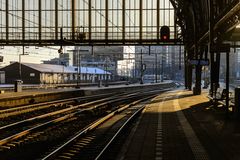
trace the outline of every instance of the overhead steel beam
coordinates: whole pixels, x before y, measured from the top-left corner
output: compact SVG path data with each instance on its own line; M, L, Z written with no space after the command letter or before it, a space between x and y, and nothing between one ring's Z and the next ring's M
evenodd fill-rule
M123 44L134 45L177 45L182 45L183 43L181 40L177 39L170 39L168 42L160 40L159 42L157 39L144 39L140 40L132 39L126 39L124 44L123 43L121 39L109 39L108 41L108 45L125 45ZM57 46L61 45L65 46L82 45L89 45L91 41L94 45L106 45L105 40L99 39L92 39L90 42L88 39L71 41L69 40L63 40L63 42L60 38L59 40L52 39L48 40L41 40L41 45L44 46L48 45L49 46ZM7 41L5 40L0 40L0 45L13 46L21 46L25 44L29 45L27 46L32 46L39 45L39 40L28 40L24 39L26 40L10 40L7 45L6 43Z
M236 14L240 12L240 1L238 0L239 2L232 8L228 11L226 15L222 16L219 21L215 24L214 29L214 30L218 30L221 26L226 24L226 20L227 21L231 18Z
M240 1L238 0L238 2L233 8L229 9L229 11L222 17L218 19L220 20L216 22L213 28L213 32L216 32L220 27L221 29L222 25L225 25L229 18L230 18L234 15L238 13L239 13L240 7ZM207 40L208 37L209 39L209 30L204 33L206 34L202 34L204 35L198 40L198 44L200 44ZM228 30L227 28L226 30ZM194 47L193 45L192 47Z
M122 0L122 10L117 10L122 16L122 24L119 25L122 27L122 34L117 40L113 40L109 41L110 37L110 27L112 26L108 20L110 18L109 0L103 0L106 2L105 7L105 13L103 16L105 17L105 33L103 33L104 31L100 31L103 36L105 35L105 40L102 36L101 42L97 40L92 40L91 36L95 36L90 32L94 30L94 32L97 36L92 38L97 39L98 34L97 32L98 26L92 26L92 18L94 18L94 15L92 15L93 6L92 5L92 0L86 0L84 1L88 6L78 9L77 2L79 1L74 0L68 1L68 7L64 9L60 8L59 4L62 3L58 0L53 0L52 4L46 8L45 3L41 0L37 0L37 6L29 10L35 10L38 16L35 22L36 24L27 26L30 20L27 14L28 9L27 6L28 1L24 0L20 1L20 8L17 7L17 9L9 7L9 5L16 5L14 4L8 4L13 2L9 0L5 0L6 4L6 9L4 9L6 13L6 19L2 25L6 25L6 33L2 33L7 37L0 41L1 46L7 43L14 45L27 45L29 41L32 43L28 45L42 45L47 43L46 42L50 43L49 45L55 45L55 43L52 44L49 40L56 41L60 40L60 20L66 22L65 17L59 17L61 12L70 14L70 19L68 19L69 24L64 24L63 28L64 38L70 40L65 44L74 44L79 43L79 39L75 35L77 31L78 23L76 17L78 11L84 12L88 12L88 19L86 23L83 27L88 28L87 38L82 43L95 44L92 42L101 43L106 43L108 40L111 46L114 43L118 43L122 44L126 43L131 44L129 43L135 44L135 42L145 44L154 44L158 43L161 44L160 36L159 31L160 33L160 0L154 0L154 6L157 5L157 11L152 13L158 14L153 17L157 22L156 26L149 26L152 24L145 24L145 20L143 16L145 9L143 2L146 2L142 0L136 1L138 0L133 1L136 3L131 7L128 8L127 0ZM144 32L145 27L157 27L155 34L154 40L146 40ZM140 15L136 15L137 19L134 20L137 24L126 26L127 21L131 21L132 15L129 20L125 12L131 9L131 14L133 12ZM19 13L13 17L13 22L14 21L20 18L23 21L18 23L21 25L12 26L11 22L12 20L11 13L16 10ZM45 20L42 20L44 15L47 17L49 12L55 18L51 18L54 22L50 24L47 21L45 26ZM131 31L129 38L131 38L130 40L126 40L126 31L128 28L130 33ZM30 28L35 28L37 33L32 33L31 29L29 31L28 27ZM15 33L12 37L12 28L14 28ZM45 30L42 27L51 27L45 31ZM138 26L137 30L132 31L132 28L134 28ZM33 34L35 39L31 40L33 36ZM133 4L130 1L129 4ZM65 6L65 3L61 4ZM94 29L96 28L96 32Z

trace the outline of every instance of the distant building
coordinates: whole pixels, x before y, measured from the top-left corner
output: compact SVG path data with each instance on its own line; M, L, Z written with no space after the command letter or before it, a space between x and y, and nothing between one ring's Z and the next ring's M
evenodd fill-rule
M136 51L135 60L136 58L135 67L135 71L136 77L140 77L141 73L141 63L146 65L146 70L144 71L144 75L153 75L155 81L155 75L157 75L157 79L161 79L159 78L162 77L169 79L176 80L182 80L184 79L183 74L184 76L184 47L176 46L151 46L149 50L149 46L136 46ZM142 63L141 60L141 51L142 53Z
M51 64L60 65L71 66L73 65L72 60L73 59L72 55L73 57L72 53L62 53L64 54L59 54L59 58L54 58L50 60L43 61L44 64Z
M21 63L21 65L17 62L16 62L0 69L1 74L4 74L6 84L12 84L15 80L20 79L26 84L52 84L69 83L73 83L77 82L78 78L78 68L70 66L67 67L62 65L41 64L25 63ZM80 75L81 82L96 82L99 80L106 80L104 79L112 80L112 78L111 73L110 73L98 68L88 67L81 67Z
M119 73L120 68L118 66L118 61L123 60L124 58L124 54L128 53L129 46L93 46L95 47L89 46L76 46L74 50L73 51L73 65L75 66L94 67L100 68L107 71L112 73L114 76L119 75L120 71Z

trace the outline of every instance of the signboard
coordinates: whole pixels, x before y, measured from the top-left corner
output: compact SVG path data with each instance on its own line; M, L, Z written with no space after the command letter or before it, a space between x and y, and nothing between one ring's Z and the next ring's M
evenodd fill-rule
M189 64L194 65L198 65L199 64L199 60L193 59L191 60L189 60Z
M189 60L189 64L194 65L208 66L209 64L209 59L201 59L199 60L195 59L191 59L193 60Z
M209 64L209 60L207 59L205 60L199 60L199 64L203 66L208 66Z

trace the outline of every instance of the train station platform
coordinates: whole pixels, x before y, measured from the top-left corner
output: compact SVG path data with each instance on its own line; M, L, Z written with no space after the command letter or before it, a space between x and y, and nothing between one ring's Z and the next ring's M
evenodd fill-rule
M143 115L134 129L133 127L131 134L125 143L118 159L131 160L186 160L232 160L240 160L240 123L232 119L226 119L224 108L213 106L209 103L209 99L207 97L207 91L204 91L202 95L193 96L192 91L179 90L168 92L160 95L148 103Z
M64 87L58 88L42 88L36 89L22 90L22 92L16 92L10 91L0 94L0 107L4 108L5 107L11 107L21 105L27 105L33 103L43 102L48 101L61 99L66 98L71 98L83 96L89 96L99 94L104 94L117 92L134 91L145 89L154 89L158 88L161 89L175 87L175 83L171 81L167 81L165 82L153 84L149 83L143 84L136 84L126 85L126 84L107 86L109 87L99 86L101 87L95 86L87 86L79 88L68 88L70 87L62 88Z
M127 85L123 84L107 86L108 87L100 86L102 87L94 86L86 86L77 88L73 87L59 87L61 88L55 87L44 87L46 88L41 87L37 88L31 88L23 90L20 92L9 91L9 90L0 94L0 99L9 98L20 97L34 95L51 93L64 92L74 91L79 90L87 91L88 90L98 90L113 89L124 88L146 86L151 86L156 84L145 83L147 84L135 84ZM163 83L162 84L172 83L170 82L172 81L167 81ZM0 90L2 90L4 91L3 87L0 86ZM160 84L162 83L159 83L156 85Z

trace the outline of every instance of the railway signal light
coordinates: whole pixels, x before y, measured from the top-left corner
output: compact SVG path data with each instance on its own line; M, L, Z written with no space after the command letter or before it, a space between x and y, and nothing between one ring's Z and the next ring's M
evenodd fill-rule
M162 26L160 30L160 36L162 41L168 41L170 38L170 30L168 26Z

